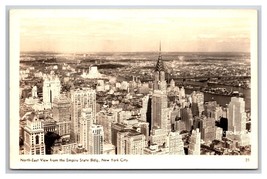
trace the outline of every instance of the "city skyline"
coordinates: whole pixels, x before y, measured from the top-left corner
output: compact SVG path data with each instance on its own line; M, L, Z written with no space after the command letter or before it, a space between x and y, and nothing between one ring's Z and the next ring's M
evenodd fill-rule
M194 91L190 94L186 94L187 86L178 87L173 79L168 86L165 75L165 66L162 57L160 44L157 62L151 71L153 78L149 83L143 83L133 76L133 80L111 80L97 71L98 67L90 68L88 74L78 69L64 68L65 62L60 70L56 66L57 74L52 70L49 74L29 73L29 70L37 70L32 65L21 79L21 97L20 144L20 154L32 155L83 154L91 155L96 154L125 155L251 155L251 130L249 125L251 120L249 111L245 111L245 96L233 94L227 94L231 99L229 105L221 106L213 99L208 102L204 100L204 91ZM30 75L34 75L38 78L42 77L45 81L36 82L30 80L31 86L27 80ZM57 76L71 76L66 74L70 69L74 78L60 78ZM66 82L70 84L71 80L75 81L70 88L66 88ZM76 81L83 81L84 85L75 83ZM65 115L59 115L60 111L65 111ZM66 113L67 109L70 109L70 113ZM51 65L49 62L42 65ZM114 72L110 68L108 72ZM42 91L38 90L42 85Z
M236 52L250 52L251 37L257 27L257 21L255 21L258 13L252 10L224 9L190 9L114 9L60 10L16 10L21 17L20 28L20 51L42 51L79 53L90 52L135 52L144 51L153 52L157 51L160 40L162 44L162 51L171 52L177 51L184 52L225 52L229 51Z

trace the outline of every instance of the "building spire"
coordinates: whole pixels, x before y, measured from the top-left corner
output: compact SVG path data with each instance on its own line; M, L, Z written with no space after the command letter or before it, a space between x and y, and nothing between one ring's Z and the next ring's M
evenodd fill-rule
M161 42L160 40L159 49L159 56L161 56Z
M161 54L161 42L160 40L159 49L159 54L157 62L155 69L155 71L164 71L164 67Z

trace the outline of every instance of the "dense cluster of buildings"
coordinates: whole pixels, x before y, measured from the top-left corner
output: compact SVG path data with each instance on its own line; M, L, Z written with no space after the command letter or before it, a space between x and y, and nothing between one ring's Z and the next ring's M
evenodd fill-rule
M194 92L190 95L186 95L183 87L179 88L172 79L168 85L165 76L165 67L160 52L154 72L154 81L143 83L134 77L132 81L113 82L98 72L97 67L91 67L89 73L83 72L82 77L92 81L97 86L85 88L76 87L65 93L61 93L61 82L56 74L43 75L42 99L38 98L36 86L32 86L32 96L25 99L24 103L34 109L21 116L20 135L24 142L21 148L21 153L32 155L46 155L46 144L45 137L48 132L57 134L59 138L52 142L52 154L73 154L144 155L189 155L212 154L231 154L235 152L240 155L240 148L250 146L250 132L246 129L247 118L244 99L239 97L232 97L230 103L227 108L223 108L214 101L205 102L203 92Z

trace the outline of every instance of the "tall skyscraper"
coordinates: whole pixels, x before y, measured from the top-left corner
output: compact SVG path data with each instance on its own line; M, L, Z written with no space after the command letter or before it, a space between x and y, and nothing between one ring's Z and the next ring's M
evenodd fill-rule
M90 132L90 143L89 141L90 148L89 153L94 155L95 154L103 154L104 137L104 131L102 126L100 125L94 125L94 123L91 127Z
M192 136L191 134L190 140L188 152L189 155L200 155L200 145L201 145L200 141L201 139L201 135L198 128L197 129L192 131Z
M220 120L220 117L223 117L223 111L219 104L218 105L216 101L208 101L210 102L205 102L204 109L205 107L204 113L207 117L211 117L215 119L216 120Z
M30 155L45 155L45 151L44 134L43 124L42 123L37 116L33 113L32 113L29 118L29 119L26 120L26 124L24 128L24 139L25 153L23 154Z
M51 74L52 75L48 75L44 76L43 87L43 101L45 108L51 108L54 98L58 97L60 95L61 87L60 81L57 75Z
M152 96L152 123L151 121L152 129L153 131L153 128L160 128L166 130L167 130L167 120L169 109L168 111L167 104L167 95L161 91L159 90L155 90L153 95Z
M92 109L92 122L95 123L96 121L96 94L95 90L88 88L83 89L71 90L71 118L72 122L71 127L71 140L74 142L79 142L79 138L80 122L79 122L81 115L81 110L86 107Z
M159 54L157 62L155 69L154 76L154 81L153 86L154 90L160 90L165 93L166 93L167 87L167 83L165 79L165 71L163 62L161 54L161 43L159 49Z
M182 108L180 109L181 121L183 121L185 124L186 130L189 131L191 130L193 123L193 119L192 112L191 108L185 107L187 108Z
M173 108L172 112L171 110L170 118L171 126L172 130L176 130L177 129L173 126L177 125L175 124L177 120L178 121L180 118L180 109L178 108Z
M89 153L90 147L90 132L92 124L92 109L90 108L84 108L81 110L80 127L80 133L79 131L80 137L80 142L79 142Z
M146 120L146 122L150 123L149 124L149 136L152 130L152 97L150 94L149 96L147 107Z
M192 110L193 116L200 116L204 110L204 93L202 92L196 91L198 92L193 91L191 95L192 97Z
M162 60L161 51L161 43L159 49L159 54L157 62L155 69L154 75L153 92L151 104L151 122L150 127L151 131L150 132L150 143L152 144L163 145L163 147L166 143L166 141L168 126L168 121L169 113L167 97L167 84L165 78L165 72L164 65Z
M105 111L99 111L101 112L97 113L97 124L101 125L102 127L103 125L104 133L104 142L107 143L111 144L112 142L112 123L115 123L116 121L115 115L114 113L110 113Z
M228 120L228 131L230 131L234 133L238 132L239 133L246 132L246 119L245 106L245 102L243 98L236 97L232 97L229 105L228 106L227 116Z
M71 105L70 100L63 94L58 97L54 99L53 104L53 110L52 108L53 114L53 118L56 122L58 126L58 134L62 137L70 138L71 119Z
M201 139L202 139L206 142L212 142L216 137L215 120L216 119L208 117L203 117L201 123L202 121L201 134Z
M140 109L141 119L142 121L146 121L147 120L147 116L146 113L147 115L148 104L149 96L147 95L143 97L142 100L142 108Z

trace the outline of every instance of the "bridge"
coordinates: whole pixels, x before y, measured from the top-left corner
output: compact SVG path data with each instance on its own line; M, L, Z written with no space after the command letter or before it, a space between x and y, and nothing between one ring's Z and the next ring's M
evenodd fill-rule
M250 76L238 76L234 75L224 76L226 75L222 76L174 76L168 77L168 74L166 78L170 78L175 80L176 79L190 79L209 80L212 78L223 79L223 78L227 79L231 78L236 79L236 78L241 79L239 78L245 79L249 79L252 77Z
M234 75L230 76L168 76L167 74L166 79L168 81L170 81L172 79L176 81L177 80L184 81L189 80L193 80L193 79L199 82L201 81L202 82L206 82L210 80L211 79L244 79L242 80L247 79L251 79L251 76L232 76ZM153 81L152 77L151 79L141 79L143 78L139 79L144 82L151 81Z

